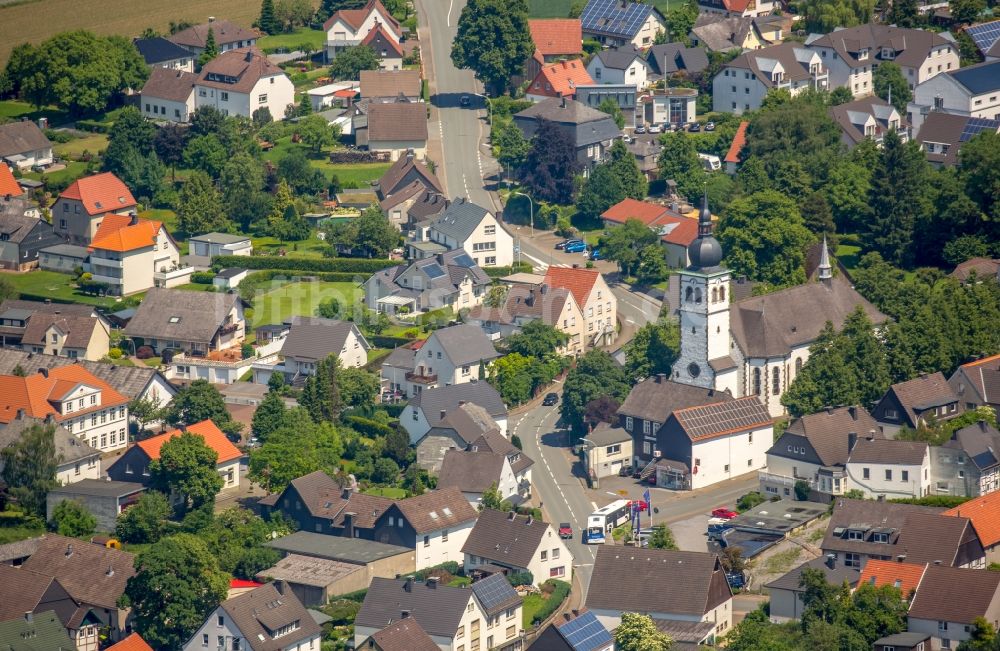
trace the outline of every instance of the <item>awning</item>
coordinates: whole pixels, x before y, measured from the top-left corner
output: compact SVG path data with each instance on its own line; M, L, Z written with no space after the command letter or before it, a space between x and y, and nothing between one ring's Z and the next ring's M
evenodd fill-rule
M394 295L390 295L377 300L377 303L389 305L403 306L412 304L416 301L412 298Z

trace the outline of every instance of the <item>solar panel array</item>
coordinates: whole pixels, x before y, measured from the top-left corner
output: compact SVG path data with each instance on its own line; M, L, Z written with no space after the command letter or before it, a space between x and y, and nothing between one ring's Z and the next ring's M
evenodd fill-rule
M517 599L517 594L503 575L498 573L475 582L472 586L474 592L487 611L492 609Z
M592 612L586 612L558 628L560 634L575 651L590 651L612 643L612 636Z
M968 27L965 31L972 39L979 50L983 52L989 50L1000 37L1000 20Z
M965 142L981 132L985 130L991 130L995 132L1000 126L1000 121L983 118L972 117L968 119L958 142Z
M452 263L458 266L466 268L470 268L476 265L472 259L467 253L463 253L454 257Z
M434 279L443 276L445 273L443 269L437 263L429 264L422 269L429 278Z
M585 30L608 32L619 34L635 34L645 22L651 9L649 6L629 1L623 9L620 0L590 0L580 17L582 26Z

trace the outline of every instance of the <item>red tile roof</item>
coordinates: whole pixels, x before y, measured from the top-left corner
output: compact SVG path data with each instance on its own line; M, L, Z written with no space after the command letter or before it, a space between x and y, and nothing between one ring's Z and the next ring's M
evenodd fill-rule
M542 284L552 287L560 287L569 290L582 310L586 306L588 297L601 274L596 270L591 269L549 266Z
M19 196L23 194L23 190L18 183L9 167L5 163L0 163L0 197L8 195L15 196Z
M580 19L529 19L529 30L537 52L543 56L575 55L582 52L582 28Z
M631 218L637 219L647 226L651 226L660 223L659 219L667 214L667 208L657 204L640 201L630 198L626 198L608 209L600 216L605 220L622 224Z
M98 378L79 365L72 364L48 370L46 375L38 373L23 377L11 375L0 375L0 423L8 423L17 417L18 410L24 409L25 415L36 418L45 418L51 415L57 420L72 418L93 411L126 404L128 399L102 380ZM64 415L52 404L59 401L81 383L101 390L100 404L92 406L88 405L83 409L78 409Z
M543 66L527 90L528 94L549 97L574 97L578 85L592 85L594 81L586 70L581 60L571 60L569 61L560 61Z
M378 10L383 18L387 20L394 33L399 34L399 24L385 8L379 0L370 0L365 7L354 9L342 9L334 13L323 25L323 30L328 31L339 18L349 25L356 31L360 28L369 14L374 10Z
M688 246L697 238L698 230L698 225L696 220L688 218L680 218L676 220L677 224L668 232L661 236L661 241L669 243L684 246Z
M136 206L136 201L124 183L111 172L106 172L79 179L70 185L59 197L77 200L82 202L87 213L93 215L114 212Z
M740 161L740 153L746 142L746 132L748 125L748 121L741 121L730 148L727 153L724 162L738 164Z
M993 492L982 496L973 498L962 504L945 511L944 515L969 518L984 548L988 548L1000 543L1000 492Z
M110 214L105 217L93 238L89 250L99 249L123 252L154 246L156 242L156 238L162 227L162 222L138 218L134 225L129 215Z
M214 450L218 456L217 463L224 463L240 457L242 453L227 439L222 431L210 420L205 420L186 427L187 432L199 435L205 440L206 445ZM151 461L159 458L161 448L166 441L181 434L181 430L177 429L140 441L136 444L147 454Z
M962 365L961 368L966 369L971 369L984 364L989 364L996 361L1000 360L1000 354L992 356L981 359Z
M730 12L741 14L745 11L749 3L749 0L722 0L725 7Z
M927 568L927 564L923 564L871 559L866 564L862 571L857 585L860 587L866 583L878 587L888 585L898 587L904 599L909 599L910 595L917 589Z
M133 633L127 637L105 650L108 651L153 651L152 647L141 638L138 633Z

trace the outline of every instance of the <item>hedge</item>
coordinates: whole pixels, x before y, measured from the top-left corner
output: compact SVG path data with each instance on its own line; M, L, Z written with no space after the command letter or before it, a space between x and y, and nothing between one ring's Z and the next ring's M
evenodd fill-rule
M375 347L392 349L412 342L412 340L404 337L391 336L387 335L373 335L365 338Z
M251 272L241 284L242 285L248 281L252 282L262 282L272 280L276 278L299 279L304 276L315 278L320 281L331 282L355 282L357 279L357 273L349 272L327 272L311 273L290 269L269 269Z
M92 133L106 134L110 133L113 123L107 122L99 122L99 121L83 119L84 120L77 120L75 123L76 128L80 130L94 132Z
M205 284L209 285L213 284L215 274L211 272L194 272L191 277L191 282L197 284Z
M553 587L552 593L533 617L532 624L537 624L545 620L553 613L557 610L569 594L571 587L569 583L562 581L553 579L549 579L543 585L549 584Z
M357 432L370 438L374 438L385 437L393 432L393 428L373 420L358 416L349 415L344 418L345 423Z
M533 270L531 263L523 262L513 264L509 266L499 267L487 267L483 269L490 278L499 278L507 276L514 273L523 272L531 273Z
M947 495L930 495L918 498L902 498L890 499L889 501L893 503L909 504L922 506L933 507L953 508L962 504L972 499L971 497Z
M249 269L264 270L293 270L298 273L307 272L347 272L359 274L373 274L383 269L401 264L397 261L386 259L334 258L307 258L291 256L242 256L238 262L239 266ZM230 256L213 256L212 261L212 267L216 270L233 265L235 260Z

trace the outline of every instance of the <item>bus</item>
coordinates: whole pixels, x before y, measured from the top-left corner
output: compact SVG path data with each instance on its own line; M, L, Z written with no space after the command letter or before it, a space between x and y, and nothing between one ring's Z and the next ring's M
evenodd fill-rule
M585 541L588 544L603 544L606 540L606 536L615 528L627 523L631 516L631 502L627 500L617 500L593 512L588 518Z

